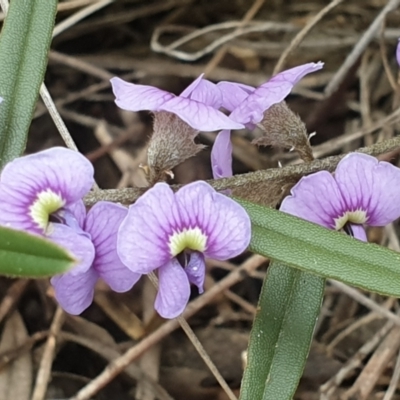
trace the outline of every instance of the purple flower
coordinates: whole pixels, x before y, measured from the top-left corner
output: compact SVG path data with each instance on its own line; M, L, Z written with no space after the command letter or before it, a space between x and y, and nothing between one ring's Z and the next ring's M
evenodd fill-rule
M400 208L399 204L400 192L400 169L387 162L380 162L374 157L360 153L350 153L339 162L334 176L326 171L321 171L302 178L291 190L291 195L283 200L280 210L318 224L330 229L343 230L360 240L366 241L366 236L364 225L375 226L385 226L400 217Z
M99 203L90 211L87 217L82 198L88 193L94 182L92 165L84 156L72 150L58 147L16 159L6 165L0 176L0 224L15 229L22 230L45 237L67 248L78 261L76 267L67 273L53 279L56 291L56 296L64 309L73 314L81 313L92 301L94 285L98 277L102 277L116 291L124 290L130 283L119 283L120 271L114 277L109 266L113 264L118 271L123 268L115 250L117 230L127 211L121 206L105 203ZM132 276L131 281L137 282L137 275L124 268L126 277Z
M396 50L396 57L398 65L400 66L400 39L399 39Z
M249 217L242 207L231 199L217 192L205 182L199 181L185 186L175 193L166 183L158 183L138 199L136 203L130 206L127 217L122 223L119 231L117 249L122 262L135 273L146 274L158 269L159 288L155 303L156 310L165 318L173 318L181 314L189 300L191 283L195 284L201 294L205 276L205 257L223 260L236 256L246 249L250 241L251 230Z
M218 134L215 140L211 153L211 162L213 175L214 179L229 177L233 176L232 167L232 146L231 139L230 130L221 130Z
M160 111L166 111L175 114L194 129L202 131L212 131L222 129L238 129L243 128L242 124L234 121L218 110L221 106L222 102L222 94L215 84L202 79L202 75L188 87L178 96L166 91L151 86L128 83L119 78L115 77L111 79L112 88L116 98L115 102L121 108L130 111L134 111L147 110L155 112Z
M225 81L217 83L217 87L221 89L223 96L222 106L228 110L232 111L229 117L233 120L242 124L252 126L262 121L264 112L271 106L284 100L296 84L306 75L321 69L323 65L322 61L317 63L310 63L295 67L277 74L268 81L255 89L250 86Z

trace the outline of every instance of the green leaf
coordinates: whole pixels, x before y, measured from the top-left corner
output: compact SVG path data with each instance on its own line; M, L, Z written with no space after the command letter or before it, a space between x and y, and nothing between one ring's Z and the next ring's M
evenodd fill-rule
M40 278L46 277L66 272L74 266L76 261L69 252L50 241L24 232L3 227L0 227L0 275L13 277Z
M250 248L254 252L281 262L286 265L325 277L332 278L363 289L389 296L400 297L400 254L384 247L369 243L365 243L344 234L327 229L276 210L264 207L241 200L236 199L248 212L252 221L252 237Z
M25 148L27 134L47 65L47 55L51 41L52 31L54 26L57 4L57 0L12 0L0 36L0 96L4 99L0 106L0 168L12 159L21 155Z
M314 328L319 314L323 296L325 283L325 279L286 266L276 262L272 262L268 269L259 300L258 309L251 332L248 351L248 360L241 387L240 400L291 400L302 374L312 340Z

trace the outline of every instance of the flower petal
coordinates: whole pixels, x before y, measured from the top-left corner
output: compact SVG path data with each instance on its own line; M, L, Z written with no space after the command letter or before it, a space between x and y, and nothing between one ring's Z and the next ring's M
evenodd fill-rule
M74 275L78 275L90 269L95 257L95 249L89 235L82 231L75 230L65 225L57 223L51 223L48 238L58 244L64 247L70 251L74 257L78 260L78 264L73 269L69 271L69 274Z
M101 201L92 207L87 216L84 228L86 232L90 233L96 252L95 261L94 259L93 267L104 281L116 292L124 292L130 290L134 284L138 281L141 275L132 272L124 265L118 256L116 247L117 243L117 234L122 220L126 217L128 210L121 205L103 201Z
M158 270L159 287L155 302L155 308L160 315L164 318L172 319L180 315L184 310L189 300L190 294L190 286L188 278L184 270L177 260L174 258Z
M211 153L211 158L212 170L214 179L217 179L226 177L230 177L233 175L232 168L232 144L230 134L230 130L223 130L218 133L213 146Z
M282 72L274 76L268 81L260 86L243 101L238 107L234 109L230 116L233 120L245 124L251 123L255 124L259 123L263 119L263 115L266 110L274 104L278 103L285 99L292 89L295 84L306 75L312 72L315 72L323 67L323 63L319 62L320 63L308 63Z
M185 268L184 270L188 276L189 282L197 286L200 294L204 292L204 288L203 288L205 277L205 265L204 254L197 252L192 252L190 256L189 264Z
M188 98L207 105L212 107L216 109L220 108L222 104L222 94L220 90L217 85L203 78L204 74L201 74L198 78L181 93L178 97L184 98Z
M55 295L56 299L62 308L67 312L73 315L77 315L81 313L90 306L93 300L94 292L94 288L99 275L92 269L90 269L85 272L82 272L77 275L73 275L69 272L65 274L52 277L51 282L55 290Z
M175 97L175 95L166 91L151 86L129 83L117 77L115 77L110 80L113 92L116 98L115 103L122 109L130 111L139 111L143 110L158 111L161 105Z
M205 104L187 98L175 97L160 106L160 110L168 111L177 115L178 116L189 125L195 129L201 131L213 131L223 129L239 129L244 128L242 124L234 121L221 112L214 108Z
M247 98L250 93L254 92L255 88L251 86L246 85L234 82L224 81L220 81L222 82L217 83L217 87L221 90L222 94L222 106L226 109L231 112L237 107Z
M77 152L65 148L55 147L38 153L18 158L7 164L1 173L0 182L0 224L37 233L41 232L33 221L30 212L30 208L37 199L39 193L49 191L60 196L67 206L82 199L88 193L94 182L92 165L84 156Z
M291 189L291 194L284 199L279 210L326 227L332 229L336 228L334 219L342 216L346 209L341 193L333 176L328 171L321 171L301 178L299 182Z
M365 229L363 226L364 225L356 224L349 224L351 229L352 235L355 238L362 241L367 242L367 237Z
M166 183L158 183L141 196L134 204L130 206L126 218L123 220L119 229L117 243L117 252L123 263L132 271L136 273L148 273L165 264L170 260L171 256L168 244L169 237L177 227L181 226L179 214L178 216L174 194L171 189Z
M357 153L351 153L342 159L338 165L335 174L335 178L340 189L349 211L354 211L360 209L367 212L367 224L373 226L382 226L386 225L400 217L400 169L387 162L380 162L374 157L365 154Z
M244 251L249 244L251 235L251 225L249 216L243 208L237 203L228 197L215 191L211 186L201 180L187 185L180 189L175 195L181 215L182 223L184 227L198 227L207 237L207 243L205 252L205 256L221 260L229 259L238 255Z
M400 66L400 38L396 48L396 57L398 65Z

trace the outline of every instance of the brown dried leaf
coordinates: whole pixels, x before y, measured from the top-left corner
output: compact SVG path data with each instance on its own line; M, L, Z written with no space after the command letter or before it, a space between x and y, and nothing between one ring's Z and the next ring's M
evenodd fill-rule
M206 146L195 144L194 139L198 132L180 119L176 115L166 112L156 112L154 117L153 134L149 144L148 153L148 178L150 185L160 181L165 181L168 175L170 175L173 168L187 159L194 156Z
M19 400L29 400L32 384L33 377L32 370L32 360L30 352L25 352L0 371L0 400L8 400L12 399ZM15 311L6 322L4 327L0 344L0 353L11 350L25 343L29 338L28 334L21 316L18 311Z
M312 150L309 141L305 125L298 115L291 111L284 100L283 102L275 104L265 111L263 119L260 124L265 133L263 137L253 140L253 144L265 146L270 145L296 150L304 161L308 162L313 160Z

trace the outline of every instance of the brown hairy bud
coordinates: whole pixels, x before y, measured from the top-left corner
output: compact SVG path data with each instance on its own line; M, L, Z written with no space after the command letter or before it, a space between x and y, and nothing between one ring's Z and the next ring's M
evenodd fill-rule
M167 112L155 112L154 117L153 134L150 140L148 150L148 170L147 177L150 184L166 180L168 176L173 176L172 171L173 168L187 159L195 155L205 147L205 145L195 144L194 140L198 133L198 131L192 128L178 117L174 114Z
M253 140L253 144L265 146L269 145L282 147L292 150L296 150L301 158L306 162L310 162L314 159L307 132L305 125L298 115L293 112L283 100L282 102L275 104L265 111L263 119L258 126L265 132L265 136Z

